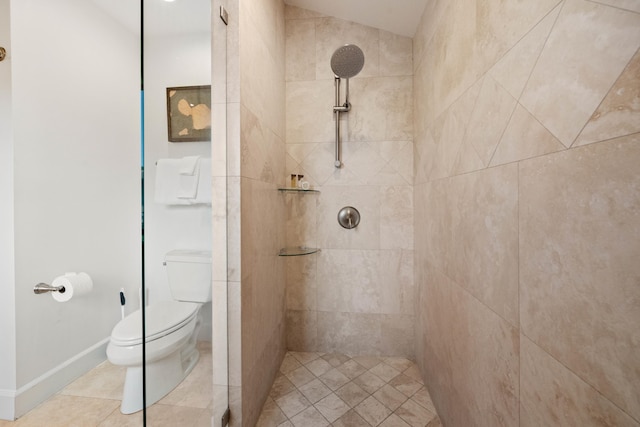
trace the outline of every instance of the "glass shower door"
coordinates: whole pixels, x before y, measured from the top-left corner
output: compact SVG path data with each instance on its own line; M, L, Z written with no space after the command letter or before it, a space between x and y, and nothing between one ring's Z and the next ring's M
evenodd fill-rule
M226 360L226 342L218 342L214 337L226 334L226 328L221 332L222 325L213 321L213 313L226 308L226 300L217 299L211 275L212 239L224 239L224 236L213 236L212 225L211 179L212 149L211 137L212 97L211 85L212 25L212 0L184 0L180 1L142 0L143 55L144 203L144 293L145 302L144 329L146 334L145 367L146 425L185 425L220 426L220 416L214 413L214 404L226 398L226 392L216 394L215 402L213 390L214 365L219 366L221 357ZM186 284L194 267L200 268L206 264L209 275L198 276L196 285L205 283L210 296L180 293L172 286ZM176 264L181 270L176 277L171 275Z

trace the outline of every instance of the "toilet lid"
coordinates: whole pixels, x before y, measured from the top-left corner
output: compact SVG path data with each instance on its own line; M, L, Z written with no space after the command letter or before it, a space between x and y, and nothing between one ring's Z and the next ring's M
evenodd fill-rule
M145 326L146 342L152 341L168 334L180 328L190 321L197 313L200 304L196 303L172 301L160 301L146 307L145 312ZM136 310L118 323L114 328L111 335L111 342L118 345L125 346L137 345L142 343L142 324L141 320L142 310Z

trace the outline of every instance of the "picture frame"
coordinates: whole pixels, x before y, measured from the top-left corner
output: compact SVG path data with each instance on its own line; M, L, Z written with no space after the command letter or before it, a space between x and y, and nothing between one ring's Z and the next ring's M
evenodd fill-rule
M166 88L167 115L168 133L168 141L173 142L211 141L211 85L205 86L193 86L171 87Z

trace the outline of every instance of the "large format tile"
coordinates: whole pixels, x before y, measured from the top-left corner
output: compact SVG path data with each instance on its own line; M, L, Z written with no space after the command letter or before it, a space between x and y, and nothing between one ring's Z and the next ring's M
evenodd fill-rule
M536 427L546 425L573 427L577 425L587 427L605 426L636 427L640 425L603 396L595 389L583 381L572 372L525 337L521 335L521 398L520 425L524 427Z
M445 425L458 426L479 425L494 426L501 425L508 426L517 425L518 419L519 373L519 338L517 329L438 271L435 267L431 266L431 276L423 299L430 302L430 309L426 310L425 333L429 338L426 342L424 354L425 381L433 392L431 396ZM420 403L425 399L414 401L419 406L424 407Z
M640 15L583 0L567 0L550 35L546 45L526 86L521 99L522 104L568 148L573 142L640 45Z
M420 222L416 221L416 227L427 227L427 255L430 261L455 282L514 325L518 325L518 229L517 225L518 199L517 165L512 164L435 182L427 188L426 196L429 201L425 214Z
M518 105L503 135L491 161L492 166L513 162L550 153L565 150L564 146L530 114L522 107Z
M522 331L531 339L610 400L636 418L640 418L640 372L638 368L637 344L640 340L638 325L640 321L640 290L637 279L640 275L640 266L636 257L640 251L640 176L637 171L640 160L640 136L636 135L570 150L521 163L520 176L520 296Z
M489 74L510 93L513 98L519 99L522 92L528 79L549 35L550 31L558 16L561 6L559 5L543 19L513 47L490 69Z
M629 134L640 132L640 50L634 56L593 115L579 136L574 145L583 145Z

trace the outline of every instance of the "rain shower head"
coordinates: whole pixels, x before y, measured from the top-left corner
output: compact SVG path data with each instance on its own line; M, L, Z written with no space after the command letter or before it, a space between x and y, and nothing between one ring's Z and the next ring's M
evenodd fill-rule
M331 58L331 67L335 75L340 78L350 78L356 76L362 69L364 65L364 53L357 45L347 44L337 49L333 54Z

